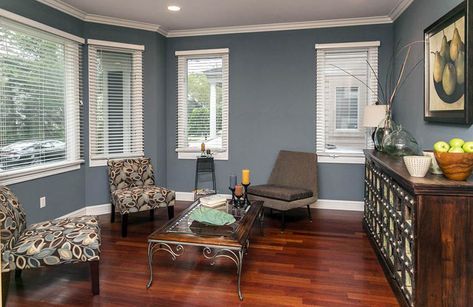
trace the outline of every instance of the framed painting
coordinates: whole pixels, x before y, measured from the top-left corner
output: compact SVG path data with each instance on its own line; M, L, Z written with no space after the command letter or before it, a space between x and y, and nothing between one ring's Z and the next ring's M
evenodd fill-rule
M473 42L473 21L471 4L472 0L467 0L455 8L430 26L424 30L425 40L425 87L424 120L429 121L463 124L473 124L473 119L473 67L469 69L473 60L472 46Z

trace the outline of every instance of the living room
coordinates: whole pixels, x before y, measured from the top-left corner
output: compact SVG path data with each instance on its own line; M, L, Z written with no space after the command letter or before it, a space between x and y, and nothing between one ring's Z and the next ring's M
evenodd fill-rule
M2 223L2 304L8 306L45 305L243 305L398 306L472 306L469 282L473 277L468 267L473 257L465 246L473 242L470 206L473 202L472 155L467 146L473 137L472 59L472 1L448 0L237 1L61 0L0 0L0 186L8 187L0 195ZM166 240L156 231L172 228L195 204L197 187L212 190L244 210L238 242L221 242L207 233L228 230L199 228L198 243L176 236ZM67 239L55 252L55 240L36 230L29 234L28 227L54 220L87 217L97 217L73 222L85 226L81 241L90 245L77 256ZM130 179L125 180L120 160L145 157L139 169L159 190L159 199L150 206L141 194L111 195ZM407 222L400 224L407 235L405 243L394 230L383 236L380 229L391 229L390 218L373 198L388 204L392 198L380 181L403 190L411 204L395 200ZM442 142L461 138L466 157L459 168L471 170L463 180L448 179L440 155ZM402 157L409 152L424 159L423 151L433 151L428 166L437 160L445 175L424 174L425 178L410 177ZM397 136L407 143L406 152L388 152L384 142L387 122L396 122ZM298 185L299 194L280 189L275 192L286 194L271 198L278 179L283 187ZM211 175L198 176L198 161L210 161ZM438 199L439 212L426 211L424 201ZM20 236L37 236L22 246ZM429 253L439 257L430 262L421 257ZM421 223L420 210L433 219ZM430 249L420 242L421 237L434 246ZM25 256L14 256L20 246ZM41 258L29 257L43 251Z

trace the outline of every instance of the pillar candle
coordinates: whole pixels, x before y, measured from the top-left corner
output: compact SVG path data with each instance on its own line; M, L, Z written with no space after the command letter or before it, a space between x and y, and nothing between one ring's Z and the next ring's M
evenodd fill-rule
M243 191L243 186L241 185L235 185L235 196L240 197L242 196L244 192Z
M250 184L250 170L246 169L243 169L242 172L242 184L246 184L244 185Z
M235 175L231 175L229 179L229 186L230 188L234 188L237 184L237 176Z

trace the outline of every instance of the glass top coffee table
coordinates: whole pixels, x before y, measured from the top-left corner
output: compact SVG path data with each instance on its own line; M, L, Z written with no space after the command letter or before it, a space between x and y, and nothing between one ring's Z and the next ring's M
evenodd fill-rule
M184 253L184 246L193 246L202 247L202 253L205 258L210 260L212 265L217 258L225 258L230 259L236 264L238 277L237 288L239 299L243 300L240 285L243 257L249 246L249 236L256 221L259 220L261 235L263 232L263 201L255 201L245 208L236 208L229 202L223 210L235 216L236 222L231 225L225 226L206 226L192 220L191 213L202 205L197 200L185 210L162 227L148 236L148 262L150 274L147 289L151 286L153 279L152 262L154 253L161 250L169 253L174 260Z

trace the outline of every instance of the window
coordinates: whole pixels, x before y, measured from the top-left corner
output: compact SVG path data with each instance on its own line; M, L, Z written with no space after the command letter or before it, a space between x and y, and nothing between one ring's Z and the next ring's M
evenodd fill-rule
M316 44L317 80L316 113L316 135L317 139L316 146L320 162L341 163L364 163L362 149L373 147L371 139L366 130L361 124L365 106L376 103L378 87L377 79L378 69L378 52L379 42L364 42L360 43L324 44Z
M80 60L82 39L54 29L54 32L65 35L56 35L39 28L52 29L22 17L15 17L32 25L26 25L0 16L0 168L1 184L10 184L74 169L80 168L80 129L81 91L80 87L81 69Z
M89 40L89 112L90 166L106 165L106 160L112 158L125 158L143 156L144 152L143 123L143 95L142 91L143 83L142 58L143 46L114 43L93 40Z
M200 152L201 143L205 143L207 148L213 152L215 159L228 160L228 111L229 107L228 84L229 67L228 60L228 49L214 49L210 50L182 51L175 52L178 59L178 92L177 113L178 117L177 124L177 150L179 159L196 158L196 153Z

